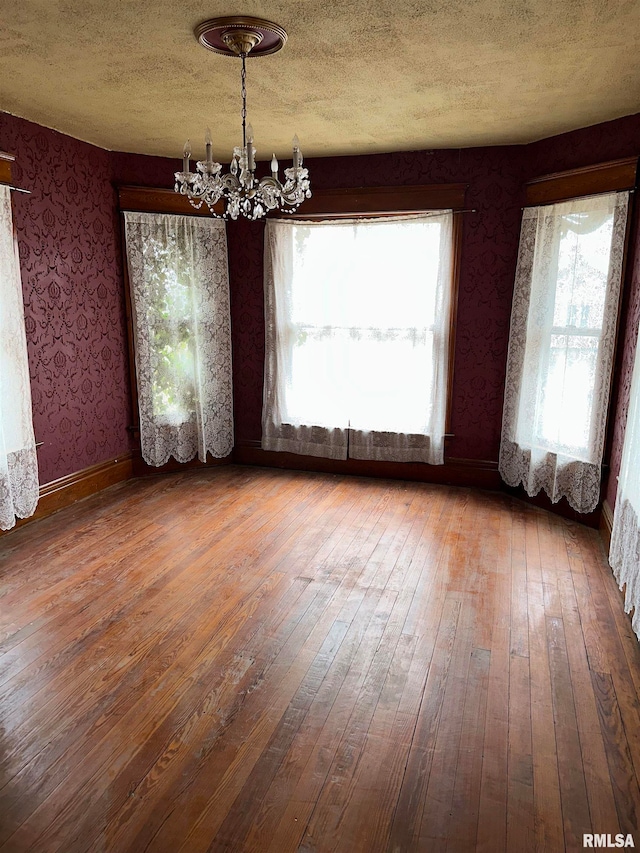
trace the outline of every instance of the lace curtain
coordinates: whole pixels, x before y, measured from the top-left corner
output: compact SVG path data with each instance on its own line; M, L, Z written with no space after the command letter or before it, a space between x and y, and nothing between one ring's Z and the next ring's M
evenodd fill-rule
M640 527L639 523L640 511L640 349L637 345L630 394L630 398L615 508L609 557L609 561L615 577L621 588L626 585L625 598L625 610L628 614L634 608L632 626L640 640Z
M522 483L531 497L544 489L554 503L564 496L576 511L586 513L595 509L599 501L602 457L615 341L628 202L628 193L614 193L524 210L512 310L499 467L502 478L512 487Z
M262 448L338 459L353 458L443 464L451 290L452 212L440 211L427 215L385 219L320 222L267 221L265 233L265 289L266 345Z
M231 452L233 442L230 312L225 222L202 217L128 212L124 214L129 277L132 306L142 454L148 464L161 467L171 456L183 463L196 456L205 462L207 453L222 458Z
M6 530L14 526L16 518L24 518L33 514L36 508L39 492L37 460L32 420L31 394L24 320L24 309L19 265L13 233L10 191L7 186L0 185L0 528Z

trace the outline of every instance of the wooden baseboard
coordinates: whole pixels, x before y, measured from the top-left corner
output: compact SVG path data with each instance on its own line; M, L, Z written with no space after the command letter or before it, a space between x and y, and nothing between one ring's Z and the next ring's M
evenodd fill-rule
M554 504L544 490L533 496L528 495L522 485L513 488L502 481L501 490L512 497L561 517L594 529L598 529L601 513L600 504L590 513L581 513L572 508L564 496Z
M25 519L19 519L10 531L0 531L0 534L10 532L32 521L43 518L88 496L124 480L130 479L133 475L131 452L126 452L116 457L78 471L41 486L39 490L39 501L34 515Z
M209 453L206 462L202 462L196 458L185 463L179 462L172 458L164 465L156 467L152 466L145 462L141 455L140 450L134 451L132 463L134 477L143 477L156 474L173 473L198 468L206 468L232 464L233 460L232 453L225 457L220 458L212 457Z
M402 463L352 459L336 460L300 455L292 453L261 450L259 441L239 440L234 448L233 463L269 467L384 478L474 487L496 490L500 488L500 479L497 469L497 462L480 460L460 459L447 459L444 465L430 465L422 463Z
M608 554L610 546L613 522L613 512L611 507L606 498L603 502L599 526L599 531L604 544L606 553Z

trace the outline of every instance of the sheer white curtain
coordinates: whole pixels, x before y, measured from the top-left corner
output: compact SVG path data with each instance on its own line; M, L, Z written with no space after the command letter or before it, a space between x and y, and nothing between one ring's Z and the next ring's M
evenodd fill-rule
M230 316L225 222L203 217L128 212L124 214L128 266L132 306L142 454L148 465L159 466L167 462L170 456L183 463L197 455L204 462L208 453L215 457L225 457L233 447L233 435Z
M352 458L443 463L451 293L452 211L441 211L426 215L386 219L319 222L268 221L265 233L265 286L266 350L262 448L340 459Z
M24 310L19 265L13 232L10 191L7 186L1 185L0 190L0 528L5 530L14 526L16 518L24 518L33 514L36 508L39 492L37 460L32 420L31 394L24 320Z
M603 447L615 341L628 201L628 193L613 193L524 210L512 311L499 468L502 478L512 487L522 483L530 496L544 489L554 503L564 496L575 510L586 513L596 508L599 498Z
M640 639L640 431L640 349L637 345L630 394L629 406L614 515L609 561L621 589L626 585L625 596L625 610L628 614L635 607L631 625Z

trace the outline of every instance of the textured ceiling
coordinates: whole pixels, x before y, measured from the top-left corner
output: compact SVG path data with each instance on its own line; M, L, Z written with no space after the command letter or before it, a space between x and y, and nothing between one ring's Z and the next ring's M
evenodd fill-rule
M248 61L248 112L254 127L259 159L286 153L297 130L305 154L320 155L520 143L640 111L640 2L633 0L352 0L241 1L238 5L209 0L0 0L0 108L108 149L179 157L186 137L191 138L195 155L201 156L205 127L212 127L215 157L227 162L233 145L239 143L239 60L216 55L199 46L192 32L199 21L219 15L248 14L276 21L287 29L290 38L281 53Z

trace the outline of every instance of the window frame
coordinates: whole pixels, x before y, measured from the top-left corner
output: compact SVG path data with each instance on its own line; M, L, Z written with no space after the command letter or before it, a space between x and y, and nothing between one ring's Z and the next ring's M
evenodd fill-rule
M463 215L466 211L466 195L468 183L423 185L328 188L314 190L313 196L305 202L295 214L287 216L287 221L328 221L345 219L366 219L415 215L440 210L452 210L452 244L450 305L445 424L445 464L446 460L446 445L453 436L451 426L457 316L463 233Z

